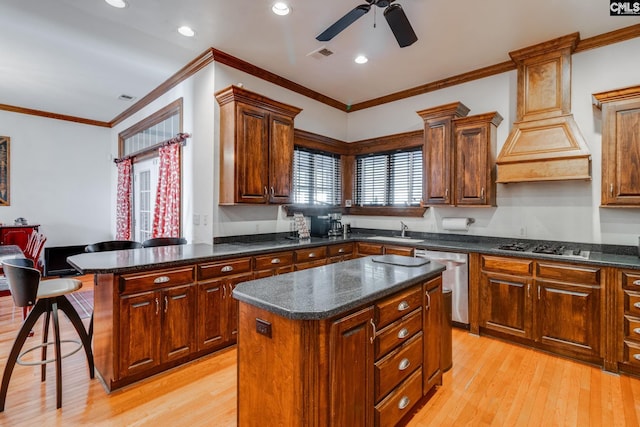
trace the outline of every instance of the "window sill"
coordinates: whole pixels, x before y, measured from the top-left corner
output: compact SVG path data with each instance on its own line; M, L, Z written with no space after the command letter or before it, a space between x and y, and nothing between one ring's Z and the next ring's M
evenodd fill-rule
M283 205L288 217L293 215L294 212L300 212L305 216L314 216L325 215L331 213L341 213L345 215L378 216L411 217L423 217L428 207L422 207L418 206L412 207L367 206L366 207L356 206L349 207L333 206L301 205Z

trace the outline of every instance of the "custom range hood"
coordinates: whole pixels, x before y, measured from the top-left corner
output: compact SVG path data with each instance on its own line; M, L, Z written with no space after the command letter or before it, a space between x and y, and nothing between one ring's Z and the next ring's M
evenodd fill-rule
M587 145L570 111L571 85L571 55L577 44L580 33L574 33L569 35L533 46L510 52L511 59L517 64L517 119L496 160L498 183L563 180L591 180L591 156Z

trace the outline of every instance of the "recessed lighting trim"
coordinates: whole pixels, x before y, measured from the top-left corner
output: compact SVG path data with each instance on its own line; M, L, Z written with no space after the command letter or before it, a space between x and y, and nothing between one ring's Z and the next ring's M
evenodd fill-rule
M289 6L285 3L283 2L276 2L272 7L272 12L276 14L282 16L287 15L289 14L291 10Z
M126 1L122 0L105 0L106 2L107 3L112 6L118 8L125 8L127 5Z
M195 35L195 31L191 28L187 26L180 26L177 31L182 35L186 37L194 37Z
M367 57L363 55L359 55L353 60L357 63L360 64L364 64L368 62L368 58Z

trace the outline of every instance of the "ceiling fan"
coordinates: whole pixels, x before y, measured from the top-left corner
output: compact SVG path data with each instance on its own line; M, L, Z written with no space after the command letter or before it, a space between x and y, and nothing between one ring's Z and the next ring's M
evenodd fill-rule
M315 38L319 41L328 41L330 40L370 10L372 5L382 8L386 8L383 14L397 41L400 47L405 47L410 45L417 41L417 37L406 16L400 4L391 4L396 0L366 0L368 4L362 4L357 6Z

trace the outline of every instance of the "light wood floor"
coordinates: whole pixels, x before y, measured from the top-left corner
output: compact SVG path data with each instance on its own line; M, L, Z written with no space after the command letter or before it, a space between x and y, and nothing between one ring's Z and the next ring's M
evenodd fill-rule
M411 426L638 426L640 411L640 380L606 373L597 368L488 338L471 335L464 331L453 330L453 368L444 375L444 384L411 421ZM0 414L0 426L63 426L86 425L109 426L236 426L236 350L228 349L190 364L108 395L97 378L90 381L82 351L63 360L63 408L55 410L55 376L53 366L49 367L47 381L40 384L38 367L17 366L10 383L5 412ZM14 308L10 298L0 298L0 369L4 369L7 355L21 321L21 312ZM39 330L36 334L28 343L39 341ZM62 330L70 331L68 323Z

